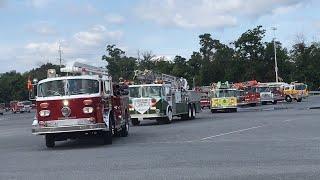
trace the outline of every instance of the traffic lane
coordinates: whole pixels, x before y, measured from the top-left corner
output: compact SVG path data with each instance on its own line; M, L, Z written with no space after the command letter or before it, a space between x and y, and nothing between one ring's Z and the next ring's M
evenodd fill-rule
M291 110L277 111L272 112L272 115L268 112L263 111L259 112L218 113L212 115L208 109L197 115L197 119L184 121L178 118L171 124L159 125L154 121L147 121L142 123L142 126L134 127L130 127L130 137L114 141L115 144L146 143L168 142L191 141L207 134L220 134L225 132L229 132L261 125L276 122L280 119L287 118L286 114L291 113L296 113ZM30 133L31 125L35 113L11 114L11 113L4 116L6 119L0 122L0 140L3 139L8 142L4 148L18 146L22 147L29 144L34 144L33 141L38 142L40 141L41 148L44 147L44 141L42 136L34 136ZM58 142L56 146L71 147L78 144L75 142L71 142ZM297 109L301 104L299 103L292 103ZM78 142L82 146L86 142ZM19 140L22 136L25 140L23 141ZM270 117L276 115L276 119Z
M238 155L231 158L231 162L236 162L241 161L242 167L242 172L236 172L231 170L239 168L234 166L230 168L230 176L239 177L242 179L246 179L259 174L266 179L270 178L285 179L317 179L320 174L319 170L320 166L319 146L320 140L320 131L319 133L320 124L318 118L320 114L319 111L308 111L309 115L305 115L300 117L292 117L282 123L275 124L230 135L229 134L222 137L216 137L206 140L207 143L219 144L229 144L233 148L225 149L230 156L236 154ZM251 161L252 162L256 163L255 167L250 166ZM223 171L228 171L228 169L220 170ZM218 154L223 155L220 151ZM255 171L249 170L254 169Z
M131 128L131 135L127 138L116 138L114 144L110 146L102 146L95 144L90 141L71 141L61 144L57 148L52 150L45 148L43 138L36 136L24 136L16 135L10 136L8 141L0 144L11 144L11 149L1 149L1 153L5 158L0 162L10 162L11 166L5 166L3 176L7 178L11 176L23 178L23 176L30 177L34 177L38 179L47 175L54 177L59 169L58 165L66 163L70 170L62 170L62 174L75 179L81 179L77 174L82 177L95 177L99 179L100 175L111 177L129 177L133 172L128 173L120 170L122 166L136 166L135 162L142 163L143 166L138 166L132 171L137 171L136 175L139 177L149 177L155 175L159 178L162 173L169 174L176 172L170 169L158 170L155 168L148 169L145 164L158 166L158 161L165 166L167 162L163 162L162 156L188 151L192 154L202 154L206 157L212 153L206 153L206 149L210 150L211 145L205 145L206 142L198 141L201 137L229 132L258 125L255 123L268 122L277 122L284 119L297 116L294 112L286 113L275 111L269 114L271 112L241 113L221 113L212 115L209 111L202 113L199 119L188 121L177 121L171 125L149 126L143 127L147 129L140 130L142 127L136 127ZM203 170L196 167L181 167L177 166L177 171L182 173L176 176L173 174L172 177L182 177L186 170L189 178L189 169L200 172ZM173 134L178 134L182 137L186 136L190 138L190 134L195 137L190 140L196 139L196 141L186 142L182 139L175 137L174 141L167 141ZM36 174L36 175L31 174L27 171L33 171L46 170L50 168L54 170L53 172ZM173 157L173 162L169 161L172 166L176 166L175 162L184 164L183 158ZM96 171L92 169L90 165L97 163L96 169L103 167L108 171ZM85 169L79 168L87 173L80 173L77 168L79 163L86 164ZM198 158L190 158L184 163L198 162ZM127 163L121 164L108 163L111 161L117 162L122 159ZM105 162L96 161L96 155L104 158ZM213 174L203 172L204 176L199 177L213 177ZM146 136L136 137L135 134L140 135L146 131ZM52 162L55 165L47 167L47 162ZM282 119L270 118L274 116L278 117L282 114ZM207 128L209 124L214 124L216 127ZM22 175L15 175L16 170L20 171ZM131 161L129 155L138 158ZM191 127L198 124L201 129ZM12 161L19 161L19 164L12 164ZM117 171L111 168L115 166L119 167ZM129 150L128 156L122 154ZM152 158L155 154L159 154L159 157ZM168 137L163 139L157 139L157 137ZM167 134L162 132L172 132L176 133ZM66 159L71 159L71 162L65 162ZM156 134L149 138L148 134ZM224 152L230 145L222 149ZM260 115L260 120L255 117ZM63 177L59 173L57 177ZM179 130L179 127L186 130ZM175 127L170 130L170 126ZM209 171L205 167L204 171ZM31 169L25 168L30 166ZM147 172L146 176L142 175ZM215 118L207 118L213 116ZM108 175L104 175L109 171ZM251 150L247 149L248 153ZM149 155L146 158L145 154Z
M159 125L153 121L147 121L143 123L144 125L136 127L130 127L130 134L128 138L122 138L114 140L114 144L126 144L124 145L135 143L164 143L177 142L190 141L204 137L210 134L219 134L257 126L273 123L283 119L287 119L287 113L296 113L289 110L283 111L275 111L270 115L270 112L254 112L222 113L212 114L207 110L197 115L197 119L184 121L177 119L171 124ZM40 143L35 143L41 146L38 148L45 148L43 136L35 136L30 133L31 125L34 114L13 114L8 117L7 121L0 122L0 140L2 139L7 142L4 148L13 147L17 146L21 147L25 146L29 147L28 144L35 144L34 142L42 142ZM93 140L87 141L67 141L57 142L57 148L62 147L68 147L72 148L78 145L82 147L87 142L89 146L95 146L99 143ZM276 116L278 118L269 118L272 116ZM21 137L25 139L24 141L20 141Z
M120 145L103 146L92 148L56 149L50 150L46 149L36 152L32 151L28 152L14 153L11 155L21 159L18 163L8 163L4 174L0 175L4 177L15 177L19 178L28 177L38 179L52 179L56 178L81 179L154 179L162 179L166 178L175 179L211 179L213 178L232 179L315 179L318 177L319 162L317 139L306 140L306 136L302 133L300 139L296 137L297 130L304 132L309 132L309 136L319 136L317 122L312 116L302 119L298 119L276 124L266 127L218 137L207 141L197 141L180 143L132 144L130 146ZM316 111L313 111L314 115L318 115ZM295 138L289 139L293 134ZM299 123L295 125L290 123ZM37 153L32 155L29 153Z

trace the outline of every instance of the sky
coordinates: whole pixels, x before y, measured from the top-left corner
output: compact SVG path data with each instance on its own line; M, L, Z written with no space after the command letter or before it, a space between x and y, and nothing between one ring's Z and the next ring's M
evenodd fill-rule
M0 73L15 70L19 72L24 72L48 62L59 63L59 57L58 50L61 46L63 63L78 61L100 66L107 65L101 59L102 55L106 54L105 49L108 44L114 44L125 51L127 55L137 57L138 52L150 51L158 57L163 56L171 60L175 55L180 55L188 59L193 51L199 51L199 34L210 33L214 39L218 39L227 44L237 39L242 33L259 25L266 29L265 41L271 41L274 35L271 27L276 27L275 36L289 50L299 37L303 37L306 42L320 41L320 1L314 0L67 0L0 0Z

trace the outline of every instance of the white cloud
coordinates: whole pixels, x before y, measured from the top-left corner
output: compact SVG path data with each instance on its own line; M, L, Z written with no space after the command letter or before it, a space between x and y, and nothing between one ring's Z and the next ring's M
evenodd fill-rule
M25 49L27 53L33 53L44 54L49 55L58 54L59 44L59 43L60 42L56 41L52 43L51 43L44 42L38 43L33 42L29 43L25 46Z
M35 23L33 25L32 24L30 30L40 35L51 36L51 35L55 35L57 34L57 30L49 23L45 21L42 21Z
M88 46L92 46L99 45L105 41L106 42L112 40L116 40L121 38L123 34L123 32L118 30L114 31L111 31L107 30L105 26L101 25L96 25L87 31L82 31L75 34L74 33L74 38L79 42L83 44Z
M116 14L109 14L105 16L105 20L109 23L114 24L120 24L124 23L125 19L123 16Z
M255 0L190 0L186 1L182 0L165 0L163 1L151 0L149 1L144 1L136 8L136 12L140 18L157 22L158 24L165 25L173 25L178 27L189 28L223 28L237 25L241 18L256 19L262 16L278 12L288 11L288 8L297 7L297 4L302 4L304 0L267 0L269 1Z

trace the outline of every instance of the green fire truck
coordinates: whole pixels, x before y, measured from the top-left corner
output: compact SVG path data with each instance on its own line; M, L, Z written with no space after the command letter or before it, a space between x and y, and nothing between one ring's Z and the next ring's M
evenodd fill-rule
M131 121L133 125L139 125L141 121L146 120L156 120L160 123L171 123L175 115L184 119L192 119L196 117L196 113L201 112L200 99L200 94L193 90L188 90L188 85L186 79L180 78L165 74L157 74L151 71L144 70L146 71L135 71L135 79L137 83L133 85L129 85L129 110L131 117Z

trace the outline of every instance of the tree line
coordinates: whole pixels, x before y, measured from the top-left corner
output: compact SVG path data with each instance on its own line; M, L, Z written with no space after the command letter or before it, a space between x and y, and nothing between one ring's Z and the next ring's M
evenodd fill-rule
M158 58L150 51L138 52L136 57L127 56L125 52L114 45L107 45L106 50L106 54L102 56L102 60L108 62L107 68L115 81L121 77L129 80L133 79L135 70L152 70L159 73L164 73L186 78L191 86L194 82L196 86L209 85L213 82L221 81L238 82L252 80L256 80L262 82L275 82L274 61L274 41L264 41L266 30L260 25L241 34L239 38L228 44L225 44L208 33L199 35L199 50L193 52L189 58L176 55L173 60L166 60L164 57ZM303 41L297 42L290 49L284 48L281 42L276 41L276 50L280 80L287 82L297 81L307 83L310 90L317 90L320 85L320 42L315 42L308 44ZM0 103L3 102L7 103L12 100L24 100L28 99L27 80L30 77L40 80L46 78L48 69L56 69L59 73L59 66L54 64L48 63L24 73L20 73L13 71L7 72L0 75Z
M223 44L220 40L212 38L212 35L207 33L199 35L199 43L200 47L198 51L194 51L188 59L178 55L171 61L166 60L163 58L157 58L149 51L138 53L138 57L130 57L126 56L125 52L114 45L108 45L106 49L106 55L102 55L102 60L107 61L108 65L107 67L110 73L115 79L121 78L132 80L135 69L142 70L149 69L160 73L164 73L186 78L191 86L194 82L196 86L209 85L213 82L221 81L238 82L252 80L256 80L262 82L275 82L275 75L274 42L276 45L276 49L279 79L281 81L289 83L295 81L303 82L308 84L309 89L318 89L320 84L320 42L314 42L308 45L303 41L295 43L290 50L284 47L280 41L264 41L266 31L262 26L258 26L245 32L237 39L229 44Z

